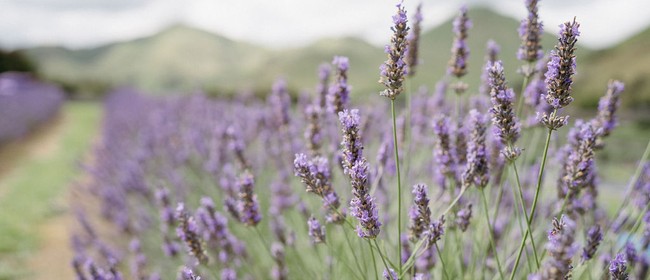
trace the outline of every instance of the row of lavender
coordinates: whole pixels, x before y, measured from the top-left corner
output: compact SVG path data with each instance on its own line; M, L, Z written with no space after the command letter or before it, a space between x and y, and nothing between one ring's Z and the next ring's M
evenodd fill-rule
M79 279L123 279L125 271L134 279L372 279L469 279L502 278L556 279L601 277L617 279L648 278L650 237L650 166L647 149L626 190L620 190L621 202L598 199L600 189L595 155L606 148L607 138L617 126L616 112L624 85L614 80L605 87L598 114L590 119L573 121L571 129L564 109L572 102L571 89L576 67L575 47L580 25L574 20L561 25L557 47L546 55L540 44L542 26L537 14L537 0L525 1L529 14L522 22L519 56L524 85L518 93L508 86L496 43L488 42L482 87L474 92L463 80L469 50L465 42L472 26L466 9L462 9L454 25L455 38L448 74L431 92L423 87L416 92L404 87L416 72L420 15L418 8L410 28L403 5L398 5L386 61L381 67L382 95L390 101L352 106L348 101L351 89L347 82L348 60L342 56L320 67L316 88L293 106L284 81L280 80L273 87L265 101L242 95L233 100L211 100L200 94L158 99L125 89L114 92L107 101L103 138L87 168L92 180L83 188L93 195L79 201L76 212L82 227L72 238L76 255L72 263ZM111 223L107 227L96 219L96 213ZM406 98L406 107L395 106L398 98ZM566 139L556 132L567 129Z
M52 118L58 111L64 100L64 95L62 90L56 86L38 81L29 74L13 72L7 72L0 75L0 143L21 137L28 133L34 127Z

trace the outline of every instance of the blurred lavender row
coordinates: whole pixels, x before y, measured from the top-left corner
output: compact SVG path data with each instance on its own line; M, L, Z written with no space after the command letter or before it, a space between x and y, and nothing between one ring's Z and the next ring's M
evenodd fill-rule
M39 81L29 74L14 72L8 72L0 74L0 143L4 142L24 136L32 129L36 126L52 118L59 110L64 100L64 93L59 87Z

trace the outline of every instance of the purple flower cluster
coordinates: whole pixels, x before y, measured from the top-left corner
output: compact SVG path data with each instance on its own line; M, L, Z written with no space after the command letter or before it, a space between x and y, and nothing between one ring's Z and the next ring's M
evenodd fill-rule
M255 226L261 221L262 217L257 199L257 195L253 192L254 188L254 180L253 176L249 171L245 171L241 176L238 182L239 194L238 206L237 204L240 220L241 222L248 226Z
M23 136L37 125L49 120L53 118L61 106L64 100L64 94L62 90L56 86L39 81L28 74L13 72L7 72L0 75L0 143Z
M468 144L467 157L467 165L463 174L463 183L466 187L472 184L480 188L484 188L488 184L489 180L488 167L489 169L488 159L488 155L486 147L486 138L487 120L486 116L480 113L476 110L471 110L469 114L470 140Z
M572 267L572 259L577 250L577 247L575 243L575 232L576 226L575 222L563 215L560 219L554 218L552 224L552 228L548 233L548 242L546 248L549 254L549 259L544 263L538 276L542 279L564 279L570 274Z
M532 63L542 58L544 54L541 43L541 38L544 32L542 23L539 19L538 10L538 0L526 0L526 5L528 12L528 17L522 21L518 31L519 35L522 40L522 43L519 48L517 55L518 59Z
M380 94L381 96L385 96L393 100L403 91L403 82L408 71L406 62L405 61L405 53L408 47L408 33L410 28L407 25L407 18L405 10L401 3L396 5L397 9L397 13L393 17L394 26L390 28L394 32L391 38L391 45L386 45L385 51L388 57L388 59L380 66L381 76L379 83L383 84L386 88Z
M413 18L411 31L408 35L408 45L407 49L405 53L405 58L407 66L408 75L411 77L415 75L416 67L419 63L418 58L418 54L419 44L421 29L421 23L423 19L421 12L422 4L420 3L417 7Z
M328 162L326 158L318 156L309 160L305 154L297 154L295 157L294 164L295 176L299 177L306 187L306 191L314 193L321 197L327 213L327 221L330 222L339 224L344 222L345 218L345 214L339 210L340 204L339 197L332 187L330 183L331 176Z
M497 137L505 145L509 145L514 144L519 137L520 133L520 126L514 111L514 105L515 95L513 90L508 87L505 78L503 67L501 61L497 61L494 63L488 63L487 67L489 74L490 94L493 107L489 110L492 116L492 121L494 125L494 132Z
M350 87L347 82L347 72L349 69L349 60L347 57L339 56L335 56L332 62L335 68L336 72L336 77L334 81L329 90L327 97L328 111L331 113L338 114L347 108L349 101Z
M616 111L620 105L620 96L624 89L624 85L621 81L613 80L608 82L608 88L605 95L600 99L598 107L598 115L596 119L595 119L597 127L602 128L602 132L601 136L604 137L608 136L617 125Z
M189 254L196 258L198 264L207 264L209 259L203 248L203 241L199 234L199 229L194 217L187 212L183 203L179 203L176 210L176 218L179 222L176 232L177 236L183 241Z
M478 92L482 95L490 95L491 87L489 83L489 65L495 63L498 59L500 51L500 47L494 40L488 40L486 48L485 65L482 70L481 77L481 84Z
M578 29L580 25L575 21L565 23L560 26L560 30L559 43L555 46L555 50L550 52L550 59L547 65L547 69L545 82L547 86L547 93L545 97L547 103L555 109L550 115L543 112L538 112L541 122L551 130L555 130L567 124L567 116L556 116L558 110L570 104L574 100L571 96L573 77L576 71L576 63L575 54L577 38L580 34Z
M453 31L455 35L451 50L452 54L447 71L447 73L459 78L467 74L467 63L470 52L467 43L468 30L472 27L472 23L467 14L468 13L467 6L462 6L458 15L453 22Z
M427 192L427 186L423 184L418 184L413 186L413 190L412 192L414 196L413 205L409 211L409 215L411 222L409 228L409 237L412 242L418 241L421 237L423 233L431 223L431 211L429 207L429 200Z

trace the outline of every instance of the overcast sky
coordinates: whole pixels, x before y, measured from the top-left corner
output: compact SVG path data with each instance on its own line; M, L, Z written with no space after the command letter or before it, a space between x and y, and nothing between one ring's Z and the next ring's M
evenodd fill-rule
M0 47L14 48L41 45L61 45L73 48L90 47L121 40L127 40L152 34L171 24L181 22L215 32L234 39L244 40L273 47L304 45L319 38L348 35L360 36L376 44L384 44L388 39L391 19L396 1L378 0L329 0L325 1L305 0L78 0L0 0ZM626 38L650 25L650 5L648 0L540 0L540 14L548 31L557 31L557 25L576 16L582 25L581 42L594 48L605 47ZM424 0L424 23L427 28L439 24L456 13L457 8L464 3L488 5L503 14L519 19L527 14L522 0ZM407 9L410 13L420 1L405 0Z

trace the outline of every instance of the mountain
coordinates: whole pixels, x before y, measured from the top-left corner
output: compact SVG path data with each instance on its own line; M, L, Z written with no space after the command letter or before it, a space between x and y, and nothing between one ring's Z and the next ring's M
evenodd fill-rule
M364 96L381 89L379 82L379 66L386 58L382 48L356 38L346 38L324 39L304 47L276 50L269 49L249 43L234 41L216 34L183 25L175 25L155 35L131 41L115 43L96 48L80 50L71 50L55 47L28 49L26 54L40 65L41 73L53 80L70 82L81 81L102 81L112 84L129 84L146 90L159 92L174 91L184 91L200 88L229 92L244 88L265 92L276 78L285 77L293 90L313 89L317 81L317 68L321 62L330 62L336 54L350 57L349 83L353 86L353 96ZM465 79L470 85L470 91L477 90L487 40L493 39L502 46L502 58L513 87L520 83L521 77L515 71L522 63L514 57L520 42L517 32L518 21L498 14L488 9L477 7L468 11L474 27L470 30L468 43L470 48L469 73ZM412 84L417 85L423 84L431 87L444 75L453 38L451 19L441 25L425 32L421 36L420 51L422 63ZM545 34L543 39L544 49L550 49L556 41L554 35ZM386 30L387 42L391 34L390 30Z
M599 100L591 97L597 96L600 97L605 93L607 85L608 79L618 79L625 83L626 88L622 98L622 103L626 106L640 108L650 108L650 51L650 27L631 38L611 48L595 52L588 56L581 62L579 61L578 77L575 88L577 102L585 101L580 105L595 106Z

